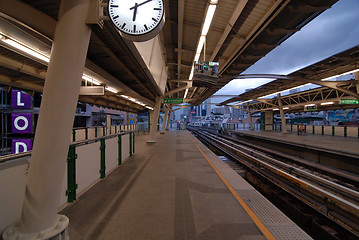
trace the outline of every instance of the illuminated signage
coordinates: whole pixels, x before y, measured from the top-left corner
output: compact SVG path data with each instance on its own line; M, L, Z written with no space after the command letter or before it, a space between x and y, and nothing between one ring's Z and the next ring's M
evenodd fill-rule
M341 99L341 104L359 104L359 100L357 99Z
M12 133L32 133L32 118L31 113L12 113Z
M12 129L12 133L17 134L33 134L32 117L32 113L12 113L11 115ZM32 103L31 96L22 91L16 90L11 90L11 109L31 109ZM15 154L30 151L32 147L31 139L12 139L12 153Z
M12 139L12 154L16 154L18 153L30 151L32 147L31 139Z
M25 93L21 91L16 90L12 90L11 93L11 108L16 109L31 109L31 96L30 96Z
M165 98L163 102L163 103L168 104L182 104L183 102L183 98Z

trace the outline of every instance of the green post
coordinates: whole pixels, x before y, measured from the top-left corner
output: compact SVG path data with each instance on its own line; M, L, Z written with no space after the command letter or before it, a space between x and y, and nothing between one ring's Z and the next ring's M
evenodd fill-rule
M122 163L122 135L118 135L118 165L121 165Z
M122 130L121 127L123 125L120 125L120 132Z
M73 202L75 199L76 201L76 190L78 187L76 183L76 162L77 156L75 146L70 146L69 149L67 160L67 189L66 194L68 198L67 199L68 202Z
M279 131L281 132L282 130L282 125L279 125L280 127Z
M101 179L105 178L105 169L106 171L105 162L105 150L106 146L105 143L105 139L101 139L100 142L101 142L100 149L100 158L101 162L100 164L100 168L99 173L100 171L100 177Z
M132 148L132 152L135 153L135 132L133 132L133 139L132 143L133 141Z
M324 126L322 124L322 135L324 135Z
M97 131L98 131L97 127L95 127L95 138L97 138Z
M107 136L106 135L105 131L106 133L105 128L106 127L103 127L103 136Z
M297 134L299 130L299 125L297 125Z
M130 131L129 136L129 156L132 157L132 134Z
M314 136L315 132L315 125L312 125L312 133Z
M88 128L85 128L85 139L88 140Z
M115 135L117 132L117 125L115 125Z
M291 132L293 132L293 125L291 123Z
M74 128L72 131L73 138L73 142L77 141L76 140L76 131Z
M347 126L344 126L344 137L347 137Z
M336 135L335 134L335 126L332 126L332 136Z
M307 131L307 125L305 125L305 129L304 130L306 134Z

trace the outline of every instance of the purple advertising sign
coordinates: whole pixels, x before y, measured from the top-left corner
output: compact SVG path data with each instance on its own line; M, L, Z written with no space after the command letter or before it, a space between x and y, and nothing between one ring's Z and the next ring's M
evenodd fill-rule
M12 90L11 93L11 107L14 109L31 109L31 96L30 96L25 93L21 91L16 90Z
M32 118L31 113L12 113L12 133L32 133Z
M15 154L29 151L33 148L32 147L31 139L12 139L12 154Z

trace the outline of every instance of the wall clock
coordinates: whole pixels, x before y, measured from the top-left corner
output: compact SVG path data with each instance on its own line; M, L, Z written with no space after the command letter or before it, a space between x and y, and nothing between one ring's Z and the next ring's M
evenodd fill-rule
M108 7L109 16L112 22L115 26L120 32L121 36L133 41L145 41L150 39L154 37L159 33L163 26L164 22L164 7L163 0L109 0Z

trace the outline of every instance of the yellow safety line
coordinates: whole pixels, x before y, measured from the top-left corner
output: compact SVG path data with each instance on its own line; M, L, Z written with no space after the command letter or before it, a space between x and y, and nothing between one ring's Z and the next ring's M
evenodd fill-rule
M208 158L200 148L194 141L187 131L186 132L188 136L198 149L208 162L229 190L240 204L254 222L263 234L268 240L275 240L275 238L256 215L249 207L228 182L219 171Z

